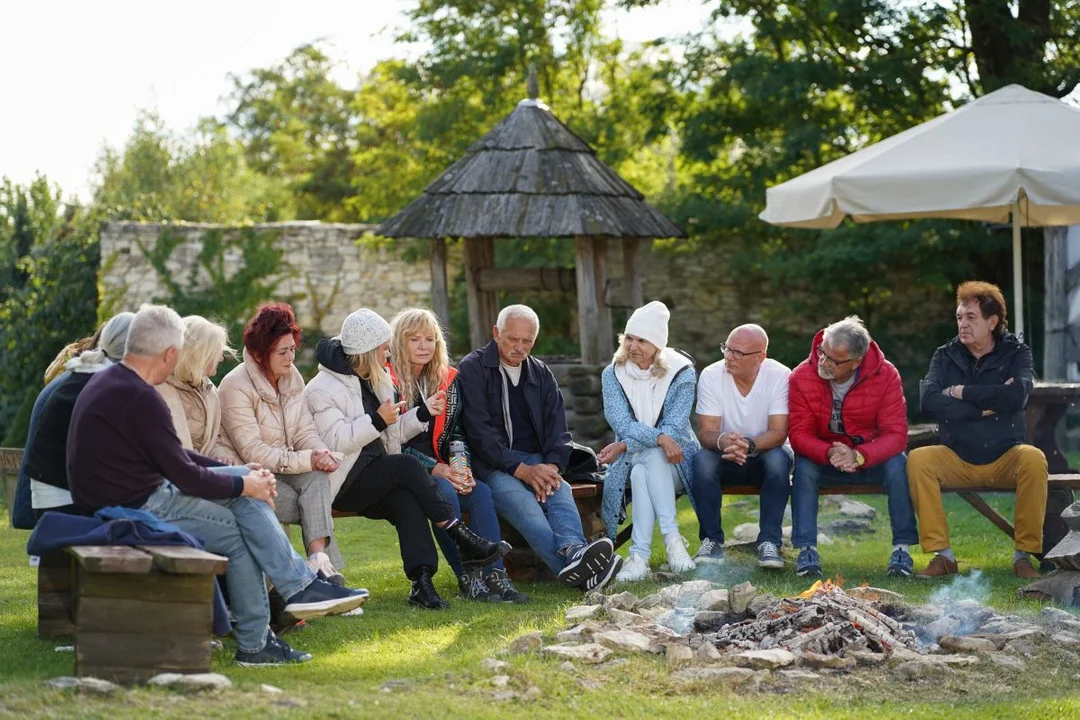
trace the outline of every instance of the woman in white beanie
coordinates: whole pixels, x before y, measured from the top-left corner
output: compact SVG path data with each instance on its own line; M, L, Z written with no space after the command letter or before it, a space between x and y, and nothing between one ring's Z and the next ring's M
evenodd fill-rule
M320 341L315 352L320 368L304 393L320 434L331 449L345 454L339 470L330 476L334 509L391 522L397 530L405 574L412 582L408 604L435 610L449 607L437 592L432 581L438 561L428 522L442 529L453 540L466 567L482 567L510 550L509 544L484 540L467 528L441 494L433 478L415 456L400 454L403 443L425 431L430 420L444 411L446 391L437 390L411 410L400 402L387 368L392 331L388 323L375 312L363 307L345 318L339 336Z
M663 303L654 301L636 310L628 320L612 362L602 373L604 414L616 436L616 441L602 449L598 459L610 464L604 485L602 514L611 537L616 535L627 479L631 485L632 537L628 560L616 577L617 581L636 581L648 577L654 523L658 521L664 538L669 568L674 572L685 572L696 568L676 522L676 494L683 489L691 500L692 458L700 447L690 424L690 414L694 401L696 377L691 356L667 346L669 311Z
M292 309L287 303L269 303L261 306L245 328L243 362L227 374L220 383L221 425L227 442L242 463L258 464L279 477L275 511L282 523L300 522L309 567L339 585L345 582L340 570L344 566L344 560L333 537L329 474L338 468L340 458L329 450L319 434L303 396L305 382L293 362L302 336Z

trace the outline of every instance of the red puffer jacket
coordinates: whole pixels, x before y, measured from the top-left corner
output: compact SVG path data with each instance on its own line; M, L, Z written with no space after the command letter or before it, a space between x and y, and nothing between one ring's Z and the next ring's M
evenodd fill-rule
M906 402L899 373L894 365L887 361L876 342L871 343L858 371L858 378L843 400L842 415L847 436L834 433L829 429L832 405L831 383L817 374L818 351L823 339L823 330L814 337L810 356L796 367L789 379L789 438L794 452L819 464L828 464L827 451L834 441L859 449L865 459L865 468L877 465L906 450L907 438Z

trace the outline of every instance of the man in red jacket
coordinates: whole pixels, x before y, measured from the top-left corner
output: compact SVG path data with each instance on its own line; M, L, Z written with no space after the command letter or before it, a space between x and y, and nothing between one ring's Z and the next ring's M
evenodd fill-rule
M887 361L858 316L851 316L828 326L815 336L810 355L790 375L789 397L790 443L796 455L792 487L793 545L800 550L795 570L798 576L819 576L822 570L817 545L818 486L833 484L872 483L883 485L887 495L894 547L887 566L889 576L911 576L913 564L908 547L918 541L914 511L909 494L906 470L907 417L901 379L895 366Z

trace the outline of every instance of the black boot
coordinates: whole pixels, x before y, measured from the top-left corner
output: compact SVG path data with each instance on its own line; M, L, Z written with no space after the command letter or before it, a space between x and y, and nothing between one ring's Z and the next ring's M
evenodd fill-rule
M459 551L462 564L466 569L485 566L489 564L497 558L505 555L513 548L505 541L492 542L480 537L458 519L452 527L444 528L448 536L453 540Z
M408 599L408 604L432 610L444 610L450 607L448 603L440 597L434 586L432 579L435 569L427 566L421 566L412 573L412 587Z

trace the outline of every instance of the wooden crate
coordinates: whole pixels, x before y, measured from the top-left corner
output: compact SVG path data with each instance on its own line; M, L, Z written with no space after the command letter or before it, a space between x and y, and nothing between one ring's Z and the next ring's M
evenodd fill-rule
M73 618L73 559L66 552L56 551L39 557L38 574L38 611L37 632L40 637L52 637L74 635L75 629Z
M118 682L141 682L161 672L197 673L210 671L214 576L225 571L227 558L181 546L81 546L66 549L75 560L74 595L75 646L75 675L82 677L91 676Z

